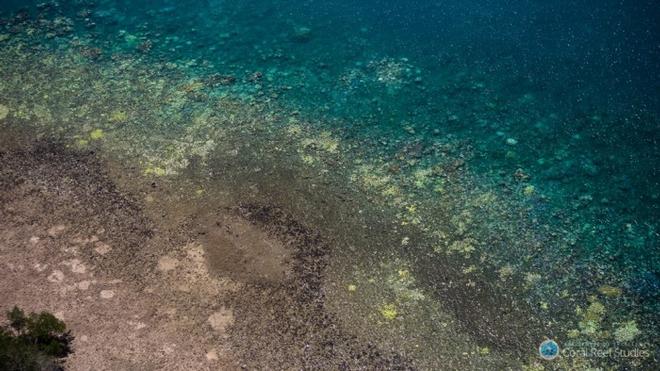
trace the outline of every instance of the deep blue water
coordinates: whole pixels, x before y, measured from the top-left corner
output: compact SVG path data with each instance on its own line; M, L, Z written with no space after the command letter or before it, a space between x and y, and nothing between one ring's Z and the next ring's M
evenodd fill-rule
M295 112L319 130L328 130L354 146L347 157L375 159L387 163L394 177L441 163L443 158L459 158L461 164L442 168L463 169L472 178L464 186L467 191L488 189L510 198L512 211L501 217L534 238L512 242L498 236L501 221L491 214L475 216L475 234L492 244L492 257L503 267L517 266L538 270L578 291L582 302L557 305L557 312L573 313L575 305L593 309L593 294L608 297L606 285L622 288L625 298L611 299L615 321L608 333L631 317L644 329L644 340L657 337L659 256L658 219L660 215L660 7L656 1L543 1L465 0L435 1L267 1L214 0L200 1L104 1L62 2L43 11L21 1L4 1L0 8L0 17L8 19L24 6L34 21L60 16L75 19L72 32L29 43L37 49L64 50L76 37L90 41L100 56L95 63L112 65L114 56L126 56L142 63L178 63L190 77L230 76L239 83L227 88L228 94L263 101L276 100L286 112ZM422 284L441 299L443 272L434 272L426 256L411 247L399 252L418 264ZM520 300L536 307L561 290L549 283ZM437 197L424 190L412 190L412 197L422 205ZM526 285L508 282L502 285L514 291ZM0 24L9 35L15 25L9 21ZM565 265L574 276L560 277ZM460 215L460 206L442 210ZM575 315L583 328L586 315ZM588 329L580 328L582 336L592 336Z
M550 3L543 1L411 1L399 2L373 1L259 1L247 3L238 1L159 1L148 2L100 1L95 3L102 14L114 17L106 11L114 9L120 11L113 16L124 21L120 29L151 26L150 32L167 31L190 42L190 46L179 46L188 58L197 55L212 58L214 52L218 53L218 35L233 25L221 25L216 22L225 13L241 16L233 27L250 26L251 33L236 36L249 38L259 44L280 40L291 25L312 26L317 45L284 49L289 53L300 57L296 64L323 62L333 65L355 61L357 55L369 53L404 55L429 68L438 67L438 58L457 58L469 68L488 68L491 74L502 74L509 78L529 78L541 88L554 92L553 98L598 104L602 107L621 106L625 108L633 104L642 108L658 109L658 23L659 11L655 1L559 1ZM350 49L350 39L357 35L365 39L367 44L363 50ZM4 1L4 9L27 7L30 2ZM255 44L244 47L253 50L252 56L256 56Z

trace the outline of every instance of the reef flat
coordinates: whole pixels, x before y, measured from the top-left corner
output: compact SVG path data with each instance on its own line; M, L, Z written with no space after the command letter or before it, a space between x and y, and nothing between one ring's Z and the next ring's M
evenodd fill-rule
M2 15L0 26L0 224L6 270L3 296L32 309L43 304L70 321L74 331L81 331L70 366L78 370L100 362L109 368L224 368L563 369L644 367L657 362L658 281L658 237L657 138L660 121L653 111L634 106L629 110L602 109L599 103L572 105L563 100L548 101L549 93L529 82L510 89L511 79L445 56L441 69L425 60L375 50L367 31L347 39L350 45L329 57L322 23L313 28L292 21L271 8L258 8L272 16L271 25L253 22L266 16L230 2L215 10L208 25L199 24L187 35L172 36L171 24L197 24L193 14L164 8L128 16L113 2L48 5ZM538 358L537 347L547 337L578 351L584 343L624 352L640 351L640 357L563 357L550 364ZM122 337L136 339L136 351L126 353ZM278 36L266 43L257 41L275 28ZM507 64L489 67L501 72Z

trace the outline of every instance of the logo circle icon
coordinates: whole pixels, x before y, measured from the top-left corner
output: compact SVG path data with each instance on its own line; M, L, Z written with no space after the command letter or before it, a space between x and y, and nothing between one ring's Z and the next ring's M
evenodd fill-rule
M539 356L545 360L552 360L556 358L559 354L559 345L553 340L549 339L542 342L539 347Z

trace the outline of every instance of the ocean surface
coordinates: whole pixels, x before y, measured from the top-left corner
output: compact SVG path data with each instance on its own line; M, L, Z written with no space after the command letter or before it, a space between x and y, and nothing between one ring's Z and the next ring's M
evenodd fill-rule
M325 241L314 280L288 283L307 286L299 305L318 305L322 312L294 307L276 321L301 321L302 330L273 336L239 323L230 332L237 356L248 368L341 367L444 369L650 369L658 365L660 262L660 8L656 1L537 1L533 0L365 1L332 0L80 1L39 2L3 0L0 4L0 136L23 135L79 153L91 153L113 164L127 190L136 184L166 184L177 199L163 212L177 214L187 203L247 210L276 210ZM297 351L319 339L340 344L313 316L329 316L341 339L354 338L378 351L358 361L360 352ZM540 358L539 345L547 339L555 341L563 353L552 361ZM235 300L235 308L253 308L255 303ZM245 309L245 324L255 314Z

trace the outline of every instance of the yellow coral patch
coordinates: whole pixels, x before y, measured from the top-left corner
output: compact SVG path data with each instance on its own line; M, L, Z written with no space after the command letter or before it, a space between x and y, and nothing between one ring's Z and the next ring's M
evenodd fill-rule
M127 121L128 120L128 116L125 112L118 110L114 110L110 115L109 121L113 123L122 123Z
M616 340L620 342L627 342L632 340L638 336L642 332L638 328L636 323L633 319L633 321L629 321L624 323L619 327L615 330L614 335Z
M368 165L363 165L358 168L357 174L354 174L352 178L358 181L366 188L380 188L386 186L391 180L390 176L383 175L377 170L373 167Z
M96 129L92 131L91 131L89 135L92 140L98 140L104 137L105 135L104 131L101 129Z
M388 320L394 320L398 315L398 313L394 304L385 304L380 308L380 312L383 317Z
M489 355L490 354L490 350L489 347L478 347L478 353L483 356Z
M0 104L0 120L2 120L6 118L8 116L9 112L9 108L6 106L2 104Z
M146 174L144 175L149 175L162 176L166 175L166 170L160 167L147 167L144 172Z
M302 155L301 158L304 164L305 163L307 165L311 165L315 163L315 161L316 161L314 157L309 155Z
M302 133L302 129L301 126L296 124L291 124L293 125L288 126L287 131L289 134L294 135L298 135Z
M588 307L584 317L585 320L594 321L600 321L605 312L605 308L604 305L599 302L595 301L596 302L591 303L589 307Z
M419 188L423 188L427 186L429 184L430 180L429 176L432 174L432 169L418 169L413 173L414 183L415 187Z
M600 293L606 296L611 297L617 297L621 295L623 291L619 288L607 285L602 285L598 290Z
M449 247L448 252L451 253L462 253L467 259L476 249L475 244L478 242L471 238L467 238L465 239L453 242Z
M579 336L579 330L575 329L574 329L567 331L567 337L573 339L578 338Z
M542 279L541 275L537 273L530 272L525 275L525 279L526 287L530 288L531 287L535 285Z
M391 185L383 190L382 195L386 197L393 197L399 195L400 195L401 192L399 188L393 185Z
M501 280L507 280L514 272L513 268L509 265L504 265L506 266L501 267L498 272Z
M477 207L483 207L488 205L491 204L496 201L496 196L491 192L485 192L477 196L473 202L473 205Z
M590 335L595 335L599 331L601 322L606 310L603 304L599 302L594 300L584 312L579 307L576 311L577 313L582 315L582 320L578 324L583 333Z
M316 143L320 146L319 147L328 152L333 153L337 152L337 150L339 146L339 142L335 139L331 137L331 133L326 131L325 131L323 132L322 132L319 139Z

